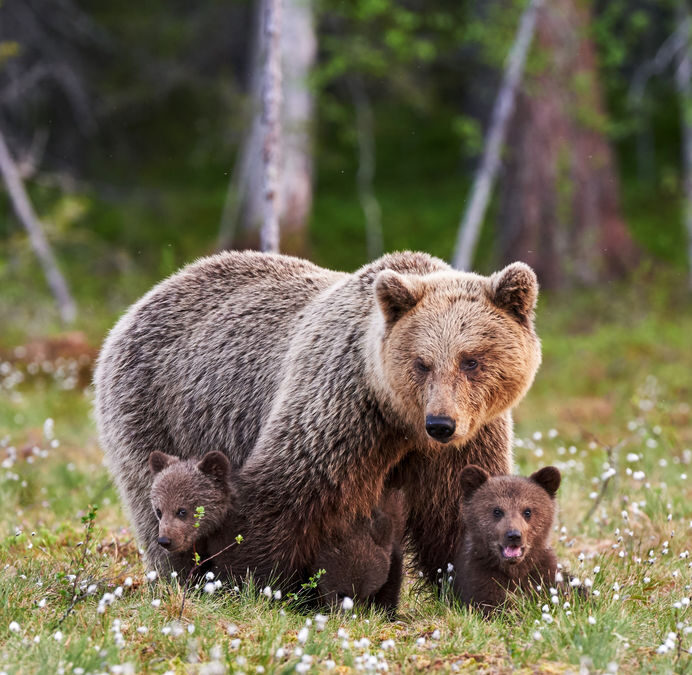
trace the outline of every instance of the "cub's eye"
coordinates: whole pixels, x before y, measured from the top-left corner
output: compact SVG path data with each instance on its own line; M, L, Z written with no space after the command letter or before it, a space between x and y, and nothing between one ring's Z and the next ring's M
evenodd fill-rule
M162 513L160 509L156 508L155 511L156 518L160 520L162 516Z
M493 516L497 519L501 519L504 515L504 513L500 508L496 507L493 511Z
M461 369L464 371L471 371L475 370L478 366L478 362L474 359L470 358L464 358L461 362Z
M425 363L421 358L417 358L414 363L416 370L417 370L421 373L427 373L431 370L430 366Z
M531 517L532 513L531 509L528 508L524 510L523 515L526 520L527 520Z
M181 518L185 517L187 513L186 509L182 508L181 508L177 510L176 515L177 516Z

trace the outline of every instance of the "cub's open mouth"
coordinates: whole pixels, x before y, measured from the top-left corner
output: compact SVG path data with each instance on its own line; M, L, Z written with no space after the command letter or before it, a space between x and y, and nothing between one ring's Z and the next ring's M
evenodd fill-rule
M523 547L503 546L505 547L501 547L501 552L503 559L510 561L517 561L523 557L524 553Z

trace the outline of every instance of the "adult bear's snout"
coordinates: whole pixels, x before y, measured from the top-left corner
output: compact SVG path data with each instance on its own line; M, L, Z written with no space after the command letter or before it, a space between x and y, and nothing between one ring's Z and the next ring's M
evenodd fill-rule
M438 416L428 415L426 418L426 430L429 436L438 441L445 442L449 440L455 431L456 425L455 421L451 418L446 416Z

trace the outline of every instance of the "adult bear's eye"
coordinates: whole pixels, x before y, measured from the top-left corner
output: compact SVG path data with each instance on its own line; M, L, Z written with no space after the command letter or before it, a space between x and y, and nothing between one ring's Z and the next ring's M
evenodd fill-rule
M426 373L430 372L431 368L431 367L424 362L421 358L417 358L414 363L416 370L417 370L421 373Z
M527 520L531 517L532 513L532 512L530 508L526 508L528 509L525 509L523 514L525 519Z
M500 508L496 507L493 511L493 515L497 520L501 519L504 515L504 513Z
M176 515L181 518L185 517L187 513L186 509L182 508L181 508L177 511Z
M461 362L461 369L464 371L472 371L476 369L479 363L474 359L470 358L464 358Z

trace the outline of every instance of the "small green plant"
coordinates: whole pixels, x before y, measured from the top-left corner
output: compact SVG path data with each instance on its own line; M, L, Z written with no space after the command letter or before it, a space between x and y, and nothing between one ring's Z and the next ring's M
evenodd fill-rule
M195 520L194 527L199 528L201 524L202 518L203 520L205 514L205 510L204 506L197 506L195 510L194 519Z
M326 569L320 569L309 577L308 581L302 584L298 592L292 592L287 595L287 599L291 602L302 600L301 593L317 588L318 583L321 577L326 574Z

